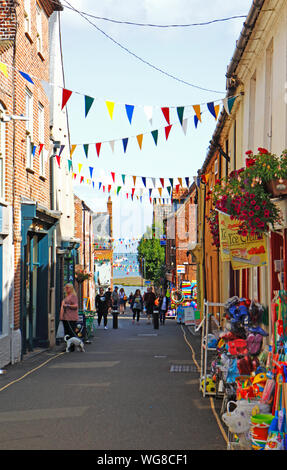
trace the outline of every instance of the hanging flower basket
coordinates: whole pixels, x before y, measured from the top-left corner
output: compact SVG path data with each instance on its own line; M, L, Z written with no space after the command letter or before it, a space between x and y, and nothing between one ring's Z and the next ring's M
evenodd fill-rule
M213 206L207 219L210 227L214 245L218 247L220 243L219 239L218 210L231 216L231 220L239 220L238 233L243 236L261 236L269 231L270 226L274 227L275 223L280 223L281 218L280 211L276 205L272 200L266 185L271 183L272 179L275 175L281 180L286 170L286 184L287 182L287 168L286 153L282 154L280 164L278 158L271 154L265 149L259 149L259 154L254 156L251 151L247 152L246 167L232 172L227 178L217 181L211 195Z
M75 278L78 283L82 283L86 280L90 279L92 277L92 273L90 273L84 270L80 270L75 273Z

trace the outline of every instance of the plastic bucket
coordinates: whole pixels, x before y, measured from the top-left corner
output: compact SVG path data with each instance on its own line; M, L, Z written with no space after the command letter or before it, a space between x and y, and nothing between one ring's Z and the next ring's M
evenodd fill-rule
M267 440L269 427L274 417L273 415L269 414L257 414L259 415L252 416L251 419L251 432L252 440L255 441L261 441L266 442Z

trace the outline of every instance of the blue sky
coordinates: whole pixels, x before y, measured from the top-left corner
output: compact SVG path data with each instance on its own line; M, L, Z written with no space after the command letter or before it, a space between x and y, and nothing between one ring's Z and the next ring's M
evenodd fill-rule
M65 8L61 15L61 28L66 88L74 92L68 103L71 144L78 144L73 157L74 171L78 172L78 163L83 165L81 174L89 179L89 166L94 167L95 189L90 185L75 185L75 192L94 210L105 211L107 195L97 189L99 180L107 185L112 182L111 171L116 173L116 185L122 185L121 174L160 178L193 177L204 161L216 123L211 114L202 105L202 122L195 129L192 105L223 99L225 95L225 74L245 18L198 27L174 28L155 28L123 25L90 18L101 30L135 54L159 68L187 82L213 91L208 92L182 83L163 74L146 65L118 46L71 9ZM238 15L247 15L252 2L245 0L228 2L221 0L148 0L106 0L102 3L91 0L68 0L70 5L81 11L95 15L125 21L158 24L182 24L206 21ZM151 205L147 202L126 200L126 192L123 186L118 197L112 191L115 238L140 236L151 221ZM184 118L188 118L186 135L179 123L175 109L170 109L170 121L173 125L167 141L164 134L164 128L167 124L160 107L185 106ZM82 144L111 141L115 140L113 153L108 143L102 144L99 159L94 145L90 145L87 160ZM84 115L84 94L96 98L86 119ZM125 104L135 105L132 124L128 120L125 110ZM144 112L144 106L153 106L153 118L151 126ZM105 101L115 102L113 120L109 116ZM137 134L144 134L142 149L140 151L136 138ZM151 135L151 130L159 130L158 142L156 146ZM122 138L129 138L126 153L123 149ZM133 187L133 179L126 177L127 188ZM137 187L145 187L138 178ZM63 0L63 5L69 5ZM158 179L156 185L160 186Z

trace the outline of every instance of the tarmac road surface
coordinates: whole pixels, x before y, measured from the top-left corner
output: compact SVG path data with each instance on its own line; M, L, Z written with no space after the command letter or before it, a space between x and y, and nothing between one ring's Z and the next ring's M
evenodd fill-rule
M143 317L138 325L132 324L131 317L126 314L119 317L119 329L113 329L110 318L108 331L101 326L96 331L91 344L85 345L86 353L76 352L59 354L62 346L30 356L20 363L6 368L7 373L0 376L0 450L200 450L226 450L226 444L210 406L210 398L203 398L199 390L199 372L193 360L191 350L184 338L183 332L188 329L170 319L156 331ZM200 339L191 335L187 338L198 355ZM220 408L220 403L215 405Z

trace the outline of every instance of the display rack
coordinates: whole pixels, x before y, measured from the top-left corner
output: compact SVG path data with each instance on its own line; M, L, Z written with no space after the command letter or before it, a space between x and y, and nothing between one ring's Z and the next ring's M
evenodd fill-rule
M212 357L215 356L217 351L216 348L208 347L208 336L210 332L209 323L212 316L214 316L214 313L210 312L210 308L219 307L217 308L224 307L224 304L220 303L215 303L204 300L204 312L202 326L201 349L201 366L200 383L199 385L204 397L208 394L209 395L216 395L219 393L217 390L214 392L207 392L206 388L207 384L208 372L208 361L212 362ZM218 322L219 327L220 325L221 315L220 311L215 313L219 318L214 317Z

